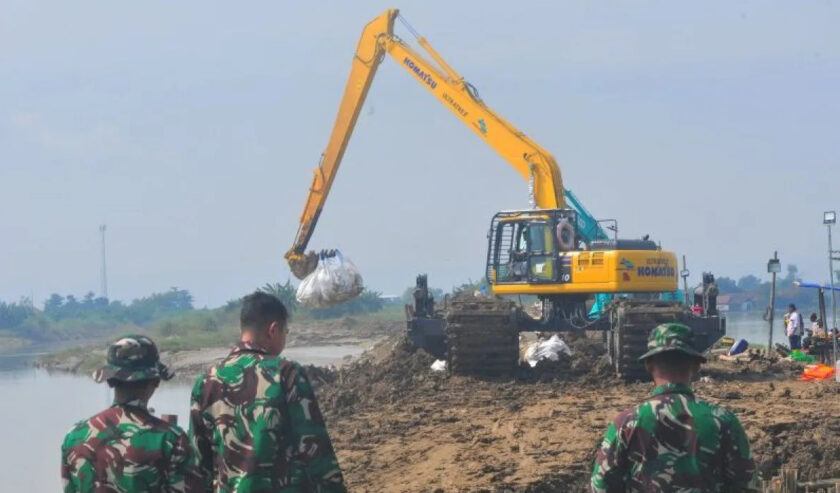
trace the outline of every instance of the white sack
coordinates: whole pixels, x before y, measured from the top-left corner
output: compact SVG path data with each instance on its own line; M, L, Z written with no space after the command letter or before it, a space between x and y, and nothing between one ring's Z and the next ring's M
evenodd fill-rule
M337 250L334 257L321 258L314 271L303 280L297 289L296 296L297 301L307 307L314 308L326 308L355 298L361 293L364 287L361 275L356 267L348 258L344 258Z
M432 371L440 372L441 371L445 371L446 369L446 361L444 360L436 360L436 361L432 363L431 368Z
M536 366L539 361L547 359L553 361L559 361L559 353L564 353L571 357L572 352L568 345L556 335L554 335L547 340L535 342L529 345L525 353L524 358L532 368Z

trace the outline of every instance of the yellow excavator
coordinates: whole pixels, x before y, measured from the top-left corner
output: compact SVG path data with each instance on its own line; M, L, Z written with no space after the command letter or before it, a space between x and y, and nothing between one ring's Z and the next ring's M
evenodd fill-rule
M491 220L485 271L493 295L536 295L542 303L540 316L530 316L520 307L497 296L465 297L449 302L444 310L436 309L424 276L418 276L414 307L408 307L408 334L415 344L449 360L451 372L497 375L509 373L518 365L518 333L524 331L568 331L601 330L615 371L627 378L643 378L643 370L636 360L644 350L648 331L659 322L680 320L693 326L700 345L704 350L723 335L726 321L716 313L714 300L706 300L701 306L713 308L698 315L679 302L658 300L658 293L678 291L678 268L676 257L648 239L610 239L584 234L587 219L579 208L567 207L560 170L552 155L487 106L474 87L461 76L392 8L366 24L352 61L352 66L330 139L315 172L295 239L286 257L293 275L302 279L316 268L319 254L305 251L324 205L377 68L388 54L526 180L530 209L498 212ZM434 64L394 34L394 23L400 19ZM593 320L588 312L595 294L621 295Z

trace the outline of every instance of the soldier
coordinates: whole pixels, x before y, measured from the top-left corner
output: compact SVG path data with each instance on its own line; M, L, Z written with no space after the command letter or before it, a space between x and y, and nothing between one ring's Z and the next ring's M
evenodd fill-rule
M341 471L312 388L300 364L280 356L286 342L288 314L283 302L270 294L256 292L243 298L240 316L241 334L239 342L225 359L210 368L196 382L191 397L190 436L198 455L207 490L222 492L346 492Z
M728 492L757 491L755 468L746 435L737 417L729 411L696 398L689 384L697 375L705 357L694 349L692 329L682 324L669 323L657 326L650 334L647 352L640 357L656 386L648 400L634 408L621 412L609 426L597 454L591 480L591 492L660 492L665 491Z
M172 425L150 414L147 403L162 379L167 380L172 376L167 367L160 362L157 348L150 338L137 335L125 335L109 346L106 364L92 375L97 382L107 382L114 390L114 402L112 406L87 420L77 423L66 436L62 446L62 461L61 472L65 492L183 492L200 491L202 484L195 456L185 432L176 425Z

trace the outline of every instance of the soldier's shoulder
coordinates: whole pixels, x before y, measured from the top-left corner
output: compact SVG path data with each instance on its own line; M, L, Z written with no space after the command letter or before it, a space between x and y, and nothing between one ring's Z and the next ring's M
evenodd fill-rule
M640 412L648 403L647 401L639 404L633 407L625 409L618 413L614 419L613 423L616 429L624 429L635 426Z
M65 435L64 444L66 446L80 438L79 434L85 432L91 428L91 418L87 418L79 421L73 424Z
M726 408L717 404L698 398L692 404L694 408L704 410L710 416L724 423L733 422L739 422L737 415L733 412Z
M281 355L266 357L260 361L259 365L261 368L277 372L285 375L290 372L303 371L303 366L296 361L289 359L281 354Z
M150 430L168 435L170 435L175 438L183 438L187 436L187 434L179 425L170 423L160 418L149 413L143 424Z
M98 431L110 425L114 420L114 408L108 408L86 419L83 419L75 423L66 434L63 444L64 447L71 447L88 439L95 428ZM96 427L92 424L96 422Z

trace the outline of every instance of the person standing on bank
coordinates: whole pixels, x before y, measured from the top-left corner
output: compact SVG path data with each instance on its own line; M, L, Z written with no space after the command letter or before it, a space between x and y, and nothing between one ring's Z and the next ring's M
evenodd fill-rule
M147 408L148 402L161 380L169 380L172 375L167 367L160 362L157 348L152 340L145 336L125 335L109 346L107 353L107 364L92 374L97 382L107 382L114 390L114 402L112 406L89 419L78 423L66 436L62 446L61 473L64 493L111 492L199 492L203 488L195 456L186 433L176 425L168 423L152 415Z
M225 359L209 368L196 382L191 395L190 438L197 452L207 491L226 492L294 492L309 491L322 493L345 492L343 477L312 387L301 365L279 355L285 347L288 330L288 311L277 297L260 291L243 297L240 317L241 333L240 340Z
M689 384L697 375L705 357L694 348L692 329L678 322L658 325L650 334L646 353L640 357L653 379L655 387L649 399L636 407L621 412L609 426L597 453L590 484L593 493L696 491L709 492L758 492L756 470L746 435L737 417L729 411L696 398Z
M795 304L790 304L788 308L788 313L786 331L786 335L788 336L791 350L802 349L801 339L804 331L804 323L800 313L797 310Z

